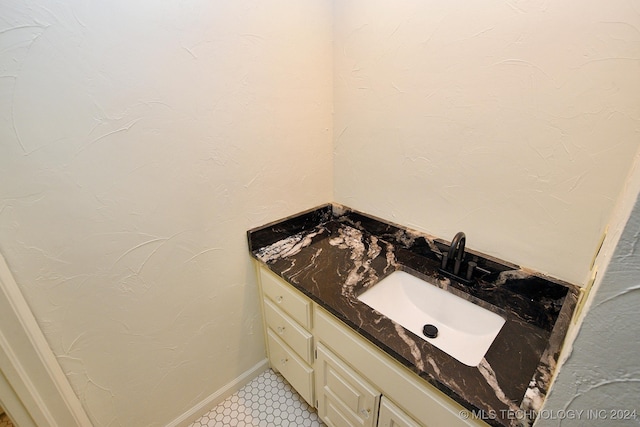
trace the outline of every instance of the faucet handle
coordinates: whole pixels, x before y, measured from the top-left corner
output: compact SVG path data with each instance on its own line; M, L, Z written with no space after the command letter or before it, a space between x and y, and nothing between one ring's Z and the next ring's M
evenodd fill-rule
M475 269L477 266L477 262L473 261L470 261L467 265L467 269L465 279L467 280L471 280Z
M442 253L442 260L441 267L442 269L446 269L448 262L448 256L449 252L445 252L447 251L443 252Z
M462 261L462 259L455 257L454 262L453 273L456 277L459 274Z

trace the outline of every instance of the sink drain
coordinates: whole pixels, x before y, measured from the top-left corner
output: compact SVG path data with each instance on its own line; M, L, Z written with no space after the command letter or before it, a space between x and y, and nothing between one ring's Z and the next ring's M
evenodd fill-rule
M431 338L436 338L438 335L438 328L434 325L430 324L426 324L423 328L423 333L426 337Z

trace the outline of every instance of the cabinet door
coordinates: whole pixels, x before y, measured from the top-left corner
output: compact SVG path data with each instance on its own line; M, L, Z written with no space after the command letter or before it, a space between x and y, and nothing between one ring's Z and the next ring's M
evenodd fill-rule
M378 427L422 427L403 411L394 404L387 398L383 396L381 400L378 423Z
M318 415L329 427L376 427L378 408L381 394L365 380L334 354L319 342L317 347L316 374L316 390Z

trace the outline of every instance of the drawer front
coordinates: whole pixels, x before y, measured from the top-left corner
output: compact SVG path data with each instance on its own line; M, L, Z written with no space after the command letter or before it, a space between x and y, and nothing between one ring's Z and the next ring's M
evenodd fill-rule
M372 427L376 425L379 403L381 394L363 378L329 350L319 343L317 347L318 358L316 362L318 409L319 416L329 424L337 426L361 426Z
M312 335L287 315L278 309L272 301L267 298L264 299L265 317L266 324L275 333L304 360L310 365L313 361L313 342Z
M270 359L272 368L280 372L296 391L313 407L314 403L313 369L311 368L290 349L286 345L283 341L279 339L273 331L267 328L267 333Z
M263 293L274 302L276 306L285 312L306 329L311 329L311 301L289 285L273 273L263 268L260 268L261 283Z

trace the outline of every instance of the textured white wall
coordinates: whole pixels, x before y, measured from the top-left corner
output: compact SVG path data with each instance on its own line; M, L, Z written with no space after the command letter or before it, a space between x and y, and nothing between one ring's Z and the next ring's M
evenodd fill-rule
M334 103L335 201L449 239L459 230L466 231L468 246L581 285L587 278L589 265L637 148L640 125L640 5L624 0L607 1L519 2L492 0L479 2L402 0L392 3L380 0L344 0L335 3Z
M247 253L245 232L249 228L331 200L332 136L331 3L323 1L270 0L186 1L23 1L3 1L0 7L0 248L58 359L96 426L160 426L169 422L264 358L264 348L254 275Z

